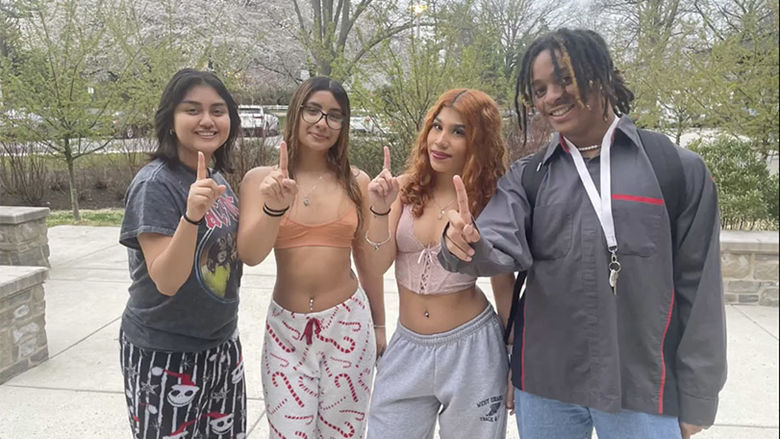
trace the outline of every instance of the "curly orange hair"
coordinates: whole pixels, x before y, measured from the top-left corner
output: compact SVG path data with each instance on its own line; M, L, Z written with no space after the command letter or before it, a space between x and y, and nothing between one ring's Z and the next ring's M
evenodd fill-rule
M475 89L452 89L442 94L426 115L424 124L418 136L407 162L406 174L407 180L401 191L401 201L412 206L412 212L417 218L422 214L432 192L434 180L434 171L430 163L427 145L427 139L435 118L443 108L447 107L457 111L465 123L468 156L461 175L469 198L471 214L476 217L485 206L494 193L499 179L507 170L507 152L501 129L501 118L499 110L494 100L483 92Z

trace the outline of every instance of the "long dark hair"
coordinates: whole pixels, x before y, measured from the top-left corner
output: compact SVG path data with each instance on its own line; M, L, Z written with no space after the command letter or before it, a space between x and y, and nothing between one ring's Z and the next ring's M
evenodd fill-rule
M214 166L215 170L223 172L231 172L232 168L229 158L230 152L240 131L240 118L238 112L238 106L225 86L220 79L210 72L187 69L181 69L169 81L161 97L155 117L155 131L158 142L157 148L152 154L152 158L159 158L169 163L178 163L178 153L177 138L173 131L175 107L182 101L189 90L196 86L202 85L212 87L226 103L231 125L227 140L213 154L215 162Z
M359 224L358 231L362 224L362 196L356 179L348 159L350 104L347 93L339 83L327 77L312 77L301 84L296 90L292 96L288 107L284 132L284 139L288 146L288 170L290 177L294 179L297 153L300 147L300 142L297 135L301 121L301 108L313 93L320 91L327 91L331 93L341 108L344 118L338 138L335 144L327 151L327 159L329 167L336 175L338 180L344 187L349 197L357 207Z
M598 33L590 30L561 28L536 39L528 48L523 57L516 85L515 104L520 129L523 133L525 145L527 138L529 109L533 108L532 77L533 63L539 54L546 50L550 52L556 77L562 85L565 71L570 72L577 94L575 98L582 106L591 92L601 93L605 118L610 106L617 116L629 113L634 94L625 83L621 72L615 68L605 41ZM559 64L559 58L563 65Z

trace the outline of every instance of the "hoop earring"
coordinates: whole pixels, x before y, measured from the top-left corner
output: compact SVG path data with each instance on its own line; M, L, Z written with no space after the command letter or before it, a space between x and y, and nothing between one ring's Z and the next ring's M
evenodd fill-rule
M169 129L169 135L174 136L175 136L175 131L173 129Z

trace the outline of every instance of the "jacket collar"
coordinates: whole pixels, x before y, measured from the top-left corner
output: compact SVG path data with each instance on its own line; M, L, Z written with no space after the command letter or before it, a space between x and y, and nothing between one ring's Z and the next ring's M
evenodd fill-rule
M616 128L620 132L627 137L631 144L638 147L641 146L636 126L632 120L626 115L622 115ZM545 146L546 150L542 162L545 166L552 156L558 151L568 154L568 148L565 146L559 133L555 132L552 137L550 142Z

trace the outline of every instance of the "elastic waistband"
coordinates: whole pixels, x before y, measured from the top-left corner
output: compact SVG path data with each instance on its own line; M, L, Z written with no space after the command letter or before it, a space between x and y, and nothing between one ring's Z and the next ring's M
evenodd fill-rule
M493 322L500 324L498 317L489 303L482 312L471 320L457 327L442 333L426 335L414 332L398 323L395 334L411 342L424 345L441 345L456 341L468 336Z
M294 312L286 309L272 299L269 305L269 310L273 312L271 315L276 316L283 314L290 317L300 316L313 318L317 318L325 316L330 313L335 309L354 300L365 303L368 307L368 299L362 288L359 285L355 292L355 293L340 303L324 310L313 312L306 312L302 313L298 312Z

